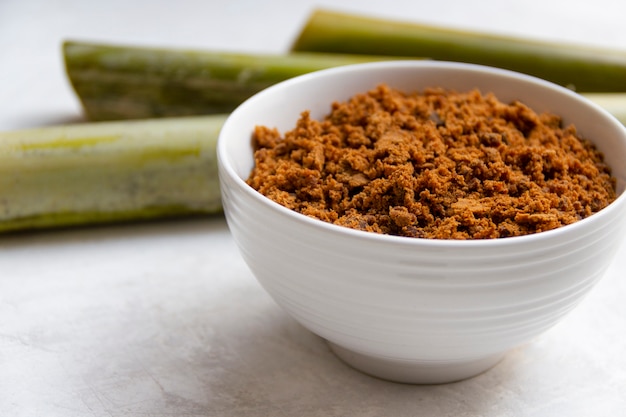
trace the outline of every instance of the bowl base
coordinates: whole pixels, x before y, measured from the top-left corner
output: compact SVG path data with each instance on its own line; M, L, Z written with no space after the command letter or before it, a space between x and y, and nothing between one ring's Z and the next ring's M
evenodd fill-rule
M413 384L441 384L455 382L479 375L494 366L503 358L504 354L499 354L483 358L465 361L412 361L372 356L352 351L328 341L327 342L334 354L351 367L368 375L394 382Z

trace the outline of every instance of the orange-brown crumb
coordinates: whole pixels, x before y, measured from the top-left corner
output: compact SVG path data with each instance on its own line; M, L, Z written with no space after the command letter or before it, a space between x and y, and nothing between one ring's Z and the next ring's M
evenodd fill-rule
M464 93L432 88L419 93L406 93L381 85L342 103L333 103L331 111L321 122L311 119L307 110L303 112L295 127L283 136L275 129L259 125L254 131L255 166L247 181L249 185L274 201L300 213L339 225L372 232L402 236L441 239L485 239L524 235L552 229L578 221L602 209L615 199L615 181L601 155L589 141L578 136L574 126L563 127L558 116L546 113L537 114L521 102L502 103L492 94L482 94L476 90Z

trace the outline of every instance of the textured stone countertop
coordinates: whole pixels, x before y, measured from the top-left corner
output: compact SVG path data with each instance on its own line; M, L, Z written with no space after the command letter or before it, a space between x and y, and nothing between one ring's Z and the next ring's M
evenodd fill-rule
M285 315L261 288L242 261L222 216L203 219L111 226L0 237L0 416L360 416L516 417L525 416L626 416L626 244L606 275L589 296L558 325L530 343L511 352L496 367L470 380L435 386L402 385L371 378L347 367L332 354L325 343ZM262 52L284 52L314 5L333 6L333 1L152 1L6 0L0 2L0 131L81 120L80 108L63 74L59 44L67 38L112 42ZM452 25L550 39L584 42L626 49L625 6L616 1L532 1L520 2L443 0L430 2L394 1L343 1L341 8L435 24Z

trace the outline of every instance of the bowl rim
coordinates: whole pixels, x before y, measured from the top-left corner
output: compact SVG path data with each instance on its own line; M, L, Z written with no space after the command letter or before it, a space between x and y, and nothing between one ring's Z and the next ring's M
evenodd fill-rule
M489 73L505 78L509 78L534 84L557 92L583 104L597 112L622 133L622 141L626 148L626 127L614 116L602 107L583 96L567 88L535 76L491 66L459 62L406 59L360 63L318 70L281 81L258 92L241 103L227 118L219 134L217 145L217 157L220 175L226 174L239 188L251 198L282 215L287 216L293 220L331 233L380 242L386 242L420 247L425 245L429 247L454 248L504 246L522 244L531 244L536 241L544 240L574 233L576 229L599 222L626 204L626 189L618 194L615 200L601 210L581 220L553 229L526 235L487 239L443 239L410 237L375 233L338 225L308 216L290 209L274 201L255 190L240 177L230 163L225 143L231 125L234 124L239 114L266 96L299 83L306 82L310 79L322 78L353 71L365 71L376 68L399 68L403 67L418 68L443 68L474 72Z

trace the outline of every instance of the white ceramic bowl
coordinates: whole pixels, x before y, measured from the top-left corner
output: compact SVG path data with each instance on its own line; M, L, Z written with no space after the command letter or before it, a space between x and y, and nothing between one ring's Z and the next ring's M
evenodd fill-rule
M507 351L529 341L555 324L585 296L608 267L624 234L626 219L626 129L612 116L573 92L541 80L511 72L481 66L427 61L403 61L355 65L320 71L280 83L257 94L235 110L223 126L218 144L219 170L224 209L230 230L249 268L272 298L306 328L327 340L335 353L353 367L380 378L412 383L444 383L473 376L495 365ZM290 211L256 192L244 182L253 167L251 134L255 124L276 127L283 132L292 129L302 110L311 110L312 117L321 117L330 111L330 103L370 89L383 82L406 91L438 86L464 91L475 88L494 93L502 102L519 99L537 111L550 111L562 116L565 123L574 123L581 134L592 139L605 155L618 180L618 199L599 213L569 226L528 236L486 240L431 240L374 234L333 225Z

